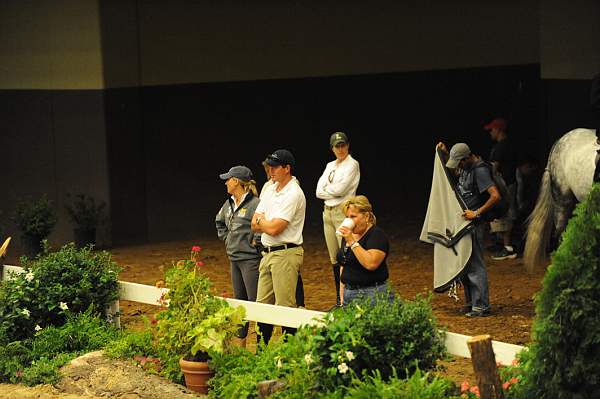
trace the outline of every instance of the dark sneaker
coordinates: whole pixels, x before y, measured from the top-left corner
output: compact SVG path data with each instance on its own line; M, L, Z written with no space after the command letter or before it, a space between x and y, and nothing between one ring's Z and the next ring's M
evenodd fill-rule
M517 258L517 254L514 250L510 251L503 247L501 250L491 256L492 260L502 260L513 259Z
M501 251L504 247L503 244L499 243L496 243L486 247L487 252L488 251L494 253Z
M465 305L460 308L460 313L463 314L469 313L472 309L472 306L470 305Z
M490 311L489 309L485 309L483 310L475 310L465 313L465 316L469 318L480 317L484 317L489 316L491 312Z

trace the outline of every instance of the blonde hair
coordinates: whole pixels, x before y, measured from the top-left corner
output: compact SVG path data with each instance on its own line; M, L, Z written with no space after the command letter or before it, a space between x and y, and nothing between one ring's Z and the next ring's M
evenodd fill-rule
M366 214L370 222L374 225L376 224L376 216L374 215L372 206L367 197L363 195L359 195L351 197L344 202L342 208L345 215L348 210L350 206L354 207L358 212Z
M254 196L258 197L258 194L255 180L243 181L239 179L237 179L240 184L246 193L247 192L251 192Z

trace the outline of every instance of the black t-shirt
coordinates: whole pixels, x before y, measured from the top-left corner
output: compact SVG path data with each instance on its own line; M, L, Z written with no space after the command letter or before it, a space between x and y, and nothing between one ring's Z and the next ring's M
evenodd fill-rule
M358 241L364 249L379 249L387 254L378 268L373 271L369 271L359 263L351 249L347 247L344 238L342 241L342 246L338 254L338 261L343 267L343 272L341 276L342 283L352 286L371 286L377 283L383 283L388 279L389 275L388 269L386 261L389 254L389 242L387 237L383 230L376 225L367 231L363 237Z
M507 186L515 183L516 179L516 174L515 176L517 159L516 149L512 145L511 141L507 138L495 144L492 148L489 161L492 162L497 162L500 164L499 171L505 181Z

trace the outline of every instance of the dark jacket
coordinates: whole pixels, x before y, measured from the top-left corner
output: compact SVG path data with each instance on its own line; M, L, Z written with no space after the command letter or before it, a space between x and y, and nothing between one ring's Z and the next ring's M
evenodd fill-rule
M260 241L260 233L256 234L251 231L251 221L260 200L249 192L235 212L233 199L229 198L224 204L216 216L215 221L218 237L225 241L227 256L233 261L246 260L260 258L260 255L257 250L252 244L253 240Z

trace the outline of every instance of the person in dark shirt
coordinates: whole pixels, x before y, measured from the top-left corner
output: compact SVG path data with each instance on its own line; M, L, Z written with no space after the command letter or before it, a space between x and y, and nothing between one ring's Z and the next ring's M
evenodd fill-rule
M500 194L491 177L489 168L479 167L482 162L481 158L472 153L468 145L464 143L457 143L451 149L445 166L452 170L457 170L459 175L457 187L458 192L468 208L464 210L463 217L468 220L480 220L480 216L492 208L500 199ZM461 281L464 287L465 299L465 306L461 309L467 317L480 317L489 315L490 309L487 272L482 249L483 223L477 223L477 227L471 232L472 244L472 253L465 267ZM437 148L448 154L446 147L443 143L438 143ZM485 191L489 196L486 201L484 195Z
M342 209L346 217L354 221L354 228L340 226L338 230L343 237L338 257L341 268L341 290L342 306L346 306L354 300L363 297L374 297L380 293L388 293L390 300L394 298L388 284L389 270L386 262L389 252L389 241L384 231L376 225L376 218L367 196L359 195L347 199L343 204Z
M492 255L492 259L497 260L516 259L517 253L513 247L511 239L514 222L517 216L516 198L517 190L516 176L517 156L516 148L510 139L507 130L507 123L505 119L501 118L495 118L483 128L489 132L490 136L495 143L492 148L489 159L493 166L502 176L506 184L508 192L510 207L507 213L503 218L494 220L490 222L490 231L493 233L498 233L502 235L502 247Z

